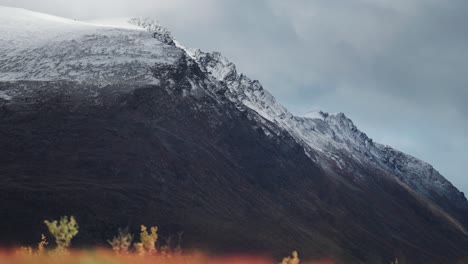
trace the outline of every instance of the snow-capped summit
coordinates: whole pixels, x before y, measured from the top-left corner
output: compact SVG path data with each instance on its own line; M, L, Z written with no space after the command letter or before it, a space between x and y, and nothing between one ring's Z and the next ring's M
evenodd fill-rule
M157 83L151 72L151 67L156 63L173 64L179 59L182 53L179 49L167 42L168 32L150 21L134 19L116 26L78 21L43 14L17 8L0 7L0 31L3 35L0 39L0 81L29 80L68 80L92 82L101 85L118 82ZM160 30L149 35L145 30Z

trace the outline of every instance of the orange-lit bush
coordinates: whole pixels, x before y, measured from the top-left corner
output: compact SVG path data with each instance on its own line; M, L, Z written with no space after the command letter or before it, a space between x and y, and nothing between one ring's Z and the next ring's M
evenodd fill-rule
M38 248L37 253L39 255L43 255L45 251L45 248L48 244L46 237L43 233L41 236L41 240L38 244Z
M156 244L158 237L157 230L159 229L156 227L151 227L150 229L150 233L148 233L146 226L142 225L141 224L140 242L134 244L135 248L137 252L140 256L147 254L152 254L156 253Z
M56 250L48 250L46 247L48 244L45 234L41 234L41 239L37 246L37 250L30 247L21 247L15 250L5 251L0 250L0 264L272 264L276 262L270 258L246 256L241 255L224 257L216 257L198 253L184 254L182 252L181 243L183 232L178 232L178 243L176 247L171 249L171 239L167 239L166 244L157 251L156 247L156 243L158 239L157 227L151 227L149 233L145 226L141 224L140 242L134 243L135 251L130 251L130 246L134 237L126 230L119 230L119 235L108 241L112 248L113 252L109 249L100 249L84 251L76 250L68 251L67 248L70 244L71 239L78 233L78 225L74 218L63 217L58 221L44 221L48 227L50 232L56 240L57 246ZM280 264L299 264L300 262L297 251L293 251L291 256L284 258ZM310 262L310 264L334 264L335 262L328 260L314 262Z
M297 251L293 251L292 254L292 256L289 256L285 258L283 258L282 262L279 264L298 264L300 263L300 259L298 257L298 253Z
M121 230L123 229L119 229L118 234L118 235L111 240L107 241L111 246L113 251L118 254L127 254L129 253L129 249L132 244L133 239L133 235L129 233L127 229Z

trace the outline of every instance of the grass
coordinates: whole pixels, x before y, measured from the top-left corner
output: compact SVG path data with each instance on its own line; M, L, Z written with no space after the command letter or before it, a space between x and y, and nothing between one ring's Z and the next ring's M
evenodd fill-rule
M36 253L29 253L20 250L16 251L0 251L0 264L276 264L280 262L267 257L247 256L212 256L200 253L193 253L168 255L156 254L154 255L140 256L136 254L128 254L124 255L115 253L111 250L105 249L98 249L94 250L80 250L68 251L68 253L59 255L52 251L39 255ZM302 264L336 264L332 261L323 260L314 262L299 262Z
M112 246L112 250L108 249L80 250L69 250L70 241L78 234L78 224L73 216L69 217L63 217L59 220L45 221L51 235L55 238L56 248L52 250L47 250L46 247L49 243L45 234L41 235L41 239L36 248L30 246L26 247L22 247L15 250L0 250L0 264L268 264L279 263L268 257L235 255L219 257L200 253L182 253L180 245L182 233L179 234L178 246L175 248L170 248L170 244L156 249L156 243L158 239L158 227L149 227L150 233L145 225L141 225L140 241L132 244L133 239L133 235L126 230L119 229L118 235L108 242ZM296 251L292 251L292 255L283 259L279 264L306 264L301 262ZM317 262L311 262L308 264L334 264L334 261L319 261Z
M253 264L271 264L275 263L273 260L266 258L247 256L214 257L198 253L175 255L159 255L139 256L135 254L119 255L110 250L93 250L91 251L74 251L61 255L53 254L53 253L41 255L30 254L22 251L6 251L0 252L0 264L88 264L222 264L242 264L246 263Z

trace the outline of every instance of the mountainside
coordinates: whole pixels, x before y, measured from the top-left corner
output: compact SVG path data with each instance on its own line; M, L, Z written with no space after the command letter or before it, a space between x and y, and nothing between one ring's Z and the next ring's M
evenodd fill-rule
M185 230L184 246L218 252L245 252L283 254L297 248L305 258L331 257L346 263L385 263L397 256L405 263L456 263L468 255L468 203L464 195L427 163L386 146L374 142L343 114L311 113L301 117L293 115L257 82L237 72L235 65L219 54L186 48L172 38L168 30L150 19L131 19L117 26L75 21L13 8L0 7L0 182L1 244L33 243L45 231L41 220L67 214L74 214L82 226L76 245L104 244L119 227L158 224L164 237L180 230Z
M302 117L295 116L276 101L274 97L265 90L258 81L253 81L242 74L237 73L235 65L218 53L204 53L199 50L186 50L191 57L195 59L204 71L211 74L215 79L226 84L230 88L226 95L232 101L250 108L269 121L274 123L294 137L298 143L304 146L306 153L312 155L316 152L320 152L313 160L325 166L338 166L340 170L355 172L354 163L366 166L376 166L393 174L414 190L437 204L443 208L460 216L460 221L466 221L468 217L468 204L465 196L430 165L411 156L383 145L374 142L364 133L358 130L351 120L342 113L336 114L331 114L320 111L308 113Z

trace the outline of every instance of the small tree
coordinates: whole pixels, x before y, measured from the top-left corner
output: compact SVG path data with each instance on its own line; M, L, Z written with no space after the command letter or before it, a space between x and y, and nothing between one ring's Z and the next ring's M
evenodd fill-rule
M160 244L159 253L164 256L169 256L172 250L171 251L172 240L172 236L169 236L165 239L165 243L162 247Z
M298 257L298 253L297 251L293 251L292 254L292 258L290 264L298 264L300 263L300 259Z
M139 242L140 243L134 243L134 246L136 251L139 256L144 256L145 254L145 250L143 244Z
M141 226L140 239L140 243L135 243L134 245L139 255L150 254L154 254L156 251L156 244L158 237L157 230L159 229L156 227L151 227L150 229L151 233L148 233L146 226L142 225Z
M45 246L49 245L48 244L47 239L46 241L46 236L43 234L41 234L41 240L38 244L38 249L37 254L39 255L43 255L43 254L45 250Z
M66 215L65 217L61 217L60 221L54 220L51 222L47 220L44 221L48 229L51 234L55 239L57 246L57 250L66 250L70 245L71 239L78 234L78 225L74 217L72 215L69 219Z
M297 251L293 251L292 253L292 257L290 256L289 256L285 258L283 258L282 262L279 264L298 264L300 263L300 259L298 257L298 253Z
M111 240L108 240L108 242L112 247L113 251L117 253L118 254L128 254L128 251L131 245L133 240L133 236L129 233L127 228L123 230L119 229L118 231L118 235Z

